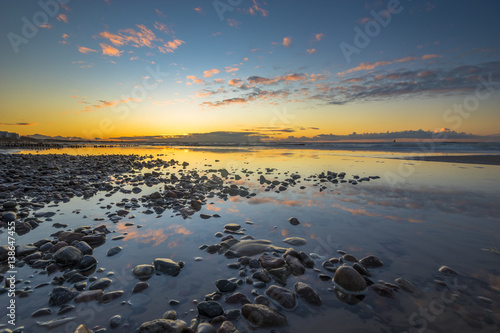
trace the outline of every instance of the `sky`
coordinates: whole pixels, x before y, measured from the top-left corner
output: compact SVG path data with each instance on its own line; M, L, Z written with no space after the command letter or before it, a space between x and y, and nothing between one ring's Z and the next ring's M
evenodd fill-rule
M348 1L232 0L125 1L111 0L78 1L74 0L21 0L0 2L0 99L0 131L91 139L197 138L201 140L298 140L317 140L367 133L425 133L452 133L463 137L499 135L500 131L500 38L500 2L496 0L389 0Z

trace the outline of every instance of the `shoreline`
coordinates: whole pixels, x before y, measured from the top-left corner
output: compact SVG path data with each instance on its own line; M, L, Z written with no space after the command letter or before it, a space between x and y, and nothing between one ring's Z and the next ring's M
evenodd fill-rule
M493 165L500 165L500 155L483 155L479 154L477 155L457 155L435 156L420 156L409 158L402 158L400 159L413 161L417 160L419 161L436 162L456 163L467 164Z

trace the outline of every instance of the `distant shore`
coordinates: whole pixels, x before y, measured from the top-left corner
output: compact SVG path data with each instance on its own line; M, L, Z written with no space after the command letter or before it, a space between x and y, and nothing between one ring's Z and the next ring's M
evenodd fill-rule
M443 156L423 156L411 158L404 158L410 160L416 160L427 161L440 162L457 163L472 164L495 165L500 165L500 155L447 155Z

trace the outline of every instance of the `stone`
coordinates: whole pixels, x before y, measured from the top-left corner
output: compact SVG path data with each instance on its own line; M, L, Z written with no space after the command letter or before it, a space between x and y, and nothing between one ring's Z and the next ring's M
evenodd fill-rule
M219 316L224 314L224 311L222 307L218 302L214 301L203 301L199 303L198 302L197 308L200 315L212 318Z
M49 296L49 305L54 306L59 306L69 302L70 301L77 295L77 292L73 291L74 290L67 287L62 287L58 286L60 287L55 287L51 292Z
M368 269L356 262L353 264L353 268L357 271L362 275L370 277L371 275L371 274L368 270Z
M286 238L282 241L293 246L301 246L306 244L307 242L304 238L296 237L290 237Z
M99 301L102 303L108 303L113 300L117 298L122 296L124 293L123 291L119 290L120 291L116 291L108 292L103 294Z
M121 252L123 248L119 246L115 246L115 247L110 248L107 253L107 256L113 256Z
M270 305L270 302L268 298L262 295L260 295L256 297L254 301L255 304L260 304L268 306Z
M107 288L112 282L112 280L108 278L100 278L92 283L89 287L88 289L91 290L102 289L100 290Z
M306 253L302 251L300 251L299 254L301 260L305 267L309 268L313 268L315 264L314 260Z
M42 308L37 310L31 314L31 317L38 317L52 314L52 310L49 308Z
M300 221L296 218L294 217L292 217L288 219L289 223L292 225L299 225L300 223Z
M177 263L170 259L166 258L156 258L154 261L154 266L157 272L173 276L177 276L180 272L181 268L178 263Z
M353 295L363 295L367 294L367 286L365 281L362 275L357 272L356 270L349 266L340 266L336 271L334 276L333 281L334 286L342 292L346 294Z
M264 252L274 252L272 251L284 252L286 249L281 248L271 245L271 242L267 240L244 240L232 245L229 249L234 256L238 257L245 256L251 256L263 253Z
M458 272L451 268L447 266L442 266L439 268L439 272L444 275L450 276L454 276L458 275Z
M215 327L212 324L208 323L202 323L200 324L199 324L196 332L199 333L217 333L217 331ZM215 318L211 321L214 322L216 318Z
M395 279L396 284L403 290L409 293L415 293L416 289L414 285L409 281L402 278L399 278Z
M144 264L140 264L142 265L138 265L133 269L132 273L139 278L147 278L151 277L154 273L154 266L152 265Z
M117 328L121 323L121 317L120 315L116 315L110 318L110 327L113 328Z
M77 269L81 271L85 271L89 270L93 268L97 265L97 261L96 258L91 255L84 255L76 267Z
M80 250L84 255L89 254L89 255L93 253L93 249L92 248L89 244L84 241L79 241L73 246L76 248Z
M134 287L132 291L133 293L137 293L142 291L148 288L149 286L149 284L141 281L142 282L137 282Z
M258 260L263 268L271 268L271 269L275 268L279 268L285 265L285 260L282 259L284 258L278 257L273 257L263 254L265 255L260 256Z
M285 316L265 305L259 304L247 304L242 306L242 313L243 317L247 320L253 325L259 328L277 327L285 325L287 321Z
M275 281L283 285L286 285L286 282L288 277L291 273L291 271L290 267L286 266L280 268L268 270L269 275L274 278Z
M95 300L99 300L102 296L103 295L103 291L99 289L97 290L92 290L84 291L77 295L74 300L76 303L87 302Z
M287 309L293 309L296 305L296 299L295 294L290 290L276 285L272 285L266 290L265 294L272 299L282 306Z
M235 290L237 286L237 284L226 279L220 279L216 281L216 287L222 292L231 292Z
M218 333L240 333L231 321L224 321L221 325L217 332Z
M63 266L75 265L76 264L82 259L83 255L83 254L80 250L75 247L71 246L66 246L62 248L61 248L55 252L54 256L54 260L58 265Z
M395 297L393 292L392 289L382 284L379 284L377 283L370 286L370 287L374 292L380 296L385 297L393 298Z
M165 312L163 316L161 317L164 319L168 319L175 320L177 319L177 315L176 311L170 310L166 312Z
M296 293L308 303L314 305L319 306L322 304L322 300L318 294L312 287L305 283L301 282L297 282L294 286Z
M84 325L85 324L80 324L75 330L73 333L91 333L93 332Z
M225 301L229 304L247 304L251 303L247 296L239 292L237 292L227 297Z
M186 323L180 320L162 319L157 319L142 323L137 330L138 333L182 333L187 330Z
M85 236L83 233L71 232L64 231L60 233L59 232L58 238L60 241L64 241L69 244L70 244L74 241L81 241L81 239Z
M305 272L305 268L299 259L293 256L287 256L286 258L286 262L290 268L291 269L291 273L295 276L299 276L304 274Z
M17 220L17 214L14 212L8 211L10 212L7 212L3 213L2 217L2 221L5 222L11 222Z
M16 256L20 258L21 257L23 257L34 253L39 249L35 246L31 245L18 245L20 246L16 246Z
M344 254L346 255L343 255L342 259L346 262L358 262L357 258L353 255L349 254Z
M234 223L229 223L231 224L227 224L223 227L226 229L227 229L231 231L238 231L241 227L241 225Z
M383 266L383 262L377 257L373 255L369 255L359 260L359 263L366 267L371 268L376 268L382 266Z

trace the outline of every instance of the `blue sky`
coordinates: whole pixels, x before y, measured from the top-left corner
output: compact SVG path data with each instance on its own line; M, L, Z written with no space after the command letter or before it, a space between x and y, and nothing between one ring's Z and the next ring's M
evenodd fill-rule
M0 129L19 133L108 138L127 136L177 135L229 131L280 138L337 134L415 130L435 131L440 129L485 135L498 134L500 65L498 40L500 3L493 0L471 1L271 1L247 0L237 1L90 1L43 0L3 2L0 17L2 57L0 61L2 99ZM453 106L474 97L477 89L490 93L467 111L460 111ZM34 22L36 32L26 28Z

